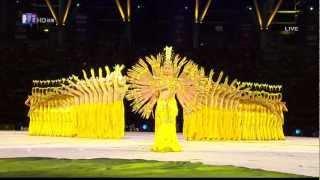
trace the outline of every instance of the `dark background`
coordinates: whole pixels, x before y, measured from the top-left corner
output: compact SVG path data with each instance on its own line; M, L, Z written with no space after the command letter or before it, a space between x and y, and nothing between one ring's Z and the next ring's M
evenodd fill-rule
M295 135L296 129L300 129L303 136L319 136L318 101L318 67L319 0L284 0L278 11L293 10L299 10L299 13L277 13L268 30L260 30L258 23L254 5L252 0L213 0L203 23L196 25L194 21L194 0L133 0L131 9L132 15L130 24L122 21L114 0L73 0L66 27L57 27L53 25L35 25L31 27L21 24L21 13L32 12L44 17L51 17L50 11L43 0L0 0L0 128L4 129L17 128L28 125L29 120L27 116L28 108L23 104L31 90L31 83L33 79L53 79L70 76L72 73L80 75L81 70L105 65L124 64L128 67L134 64L139 57L157 53L162 50L165 45L172 45L177 53L187 56L199 64L205 67L207 72L212 68L216 71L222 70L232 78L236 78L240 80L283 85L283 96L289 110L285 115L285 135ZM140 130L143 123L149 124L147 131L152 131L153 120L142 120L138 115L131 113L130 107L126 105L126 125L135 124ZM269 17L277 1L273 0L257 0L264 17ZM53 4L56 12L65 6L67 0L54 0ZM284 33L284 29L289 26L299 27L299 32ZM200 16L207 1L200 0ZM182 130L182 118L178 117L178 131ZM120 0L124 9L126 1ZM46 28L50 32L43 32Z

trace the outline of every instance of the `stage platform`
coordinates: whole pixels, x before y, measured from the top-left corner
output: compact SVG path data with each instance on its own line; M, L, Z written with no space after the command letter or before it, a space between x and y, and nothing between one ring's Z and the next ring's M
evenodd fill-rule
M81 138L74 138L35 136L28 136L27 131L0 131L0 158L25 157L46 157L76 159L105 158L136 159L156 160L165 161L183 161L200 162L213 165L229 165L289 173L319 177L319 138L292 137L288 137L283 141L186 141L182 138L182 134L178 134L179 140L183 148L183 152L161 153L150 152L150 150L153 140L153 133L145 132L126 132L126 136L120 140L93 139Z

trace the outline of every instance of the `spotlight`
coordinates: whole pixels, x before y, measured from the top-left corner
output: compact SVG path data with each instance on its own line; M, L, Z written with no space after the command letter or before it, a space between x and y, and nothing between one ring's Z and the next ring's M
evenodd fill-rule
M248 8L248 10L252 11L253 8L250 6L246 7Z
M18 0L16 0L17 5L19 3L21 2Z
M148 125L147 124L143 124L142 127L142 128L144 131L148 129Z
M187 10L188 10L188 6L185 6L184 9Z
M49 30L50 29L46 28L42 30L45 32L49 32Z
M137 5L137 7L139 10L142 6L141 5Z
M301 130L299 129L295 129L295 135L301 135Z
M311 5L309 9L311 10L309 11L311 11L315 10L314 9L313 5L312 7Z
M76 7L80 7L80 3L76 3Z

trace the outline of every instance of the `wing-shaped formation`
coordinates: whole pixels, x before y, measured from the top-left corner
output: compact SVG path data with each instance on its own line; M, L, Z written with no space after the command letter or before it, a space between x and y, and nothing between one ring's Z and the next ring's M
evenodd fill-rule
M205 93L205 103L201 109L190 114L184 114L183 136L188 140L279 140L284 139L283 129L282 128L284 121L283 112L287 110L284 102L281 101L282 95L280 92L281 86L278 86L262 84L246 82L242 82L234 80L230 83L227 75L223 81L223 72L221 72L215 81L211 81L214 73L212 69L209 75Z
M30 119L29 130L29 134L34 135L63 136L93 137L98 138L120 138L124 136L124 110L123 99L127 89L126 80L121 72L125 66L116 65L111 73L109 67L99 68L97 75L94 69L90 69L90 77L88 77L87 72L83 70L83 78L81 79L77 76L73 75L66 79L33 81L32 94L28 98L25 104L30 107L29 114Z
M65 79L37 81L33 81L32 93L24 103L31 108L29 112L30 122L29 131L31 135L70 136L107 138L119 138L124 136L124 111L123 98L126 97L131 103L133 112L140 114L143 118L148 119L152 115L162 90L170 90L182 106L184 119L183 130L184 137L189 140L279 140L284 139L283 129L284 119L283 113L287 111L286 104L282 100L281 86L232 80L221 71L217 73L212 70L207 74L204 69L191 60L174 53L171 47L166 47L162 53L148 56L139 59L137 63L128 70L127 77L122 75L123 65L116 65L111 73L108 65L95 71L91 68L89 76L83 69L83 78L73 75Z

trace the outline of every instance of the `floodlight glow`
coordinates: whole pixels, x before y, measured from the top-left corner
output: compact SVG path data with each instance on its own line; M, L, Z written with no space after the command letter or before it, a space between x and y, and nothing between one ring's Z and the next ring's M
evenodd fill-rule
M129 23L131 20L131 10L130 7L131 9L131 4L130 0L127 0L127 19Z
M295 133L296 135L300 135L301 134L301 130L299 129L295 129Z
M52 15L56 22L56 25L60 24L59 23L58 19L56 15L50 2L50 0L45 0L46 3Z
M256 12L257 15L260 28L260 30L263 30L263 23L260 10L258 4L257 0L254 0L254 4Z
M149 127L145 124L143 124L142 128L143 130L147 130L148 128Z
M65 12L64 16L63 17L62 25L65 25L66 21L69 11L71 5L71 1L73 0L68 0L67 6Z
M276 5L276 6L271 15L267 23L266 28L267 30L268 28L272 22L274 18L274 17L276 14L278 10L281 5L283 0L279 0Z
M208 0L206 4L205 8L202 14L200 19L200 23L202 23L204 19L204 18L206 15L212 0Z
M115 0L116 4L120 14L123 21L124 23L126 21L124 11L123 13L123 9L119 1L120 0Z
M195 18L194 22L197 23L198 23L199 9L199 0L195 0L195 12L194 16Z

